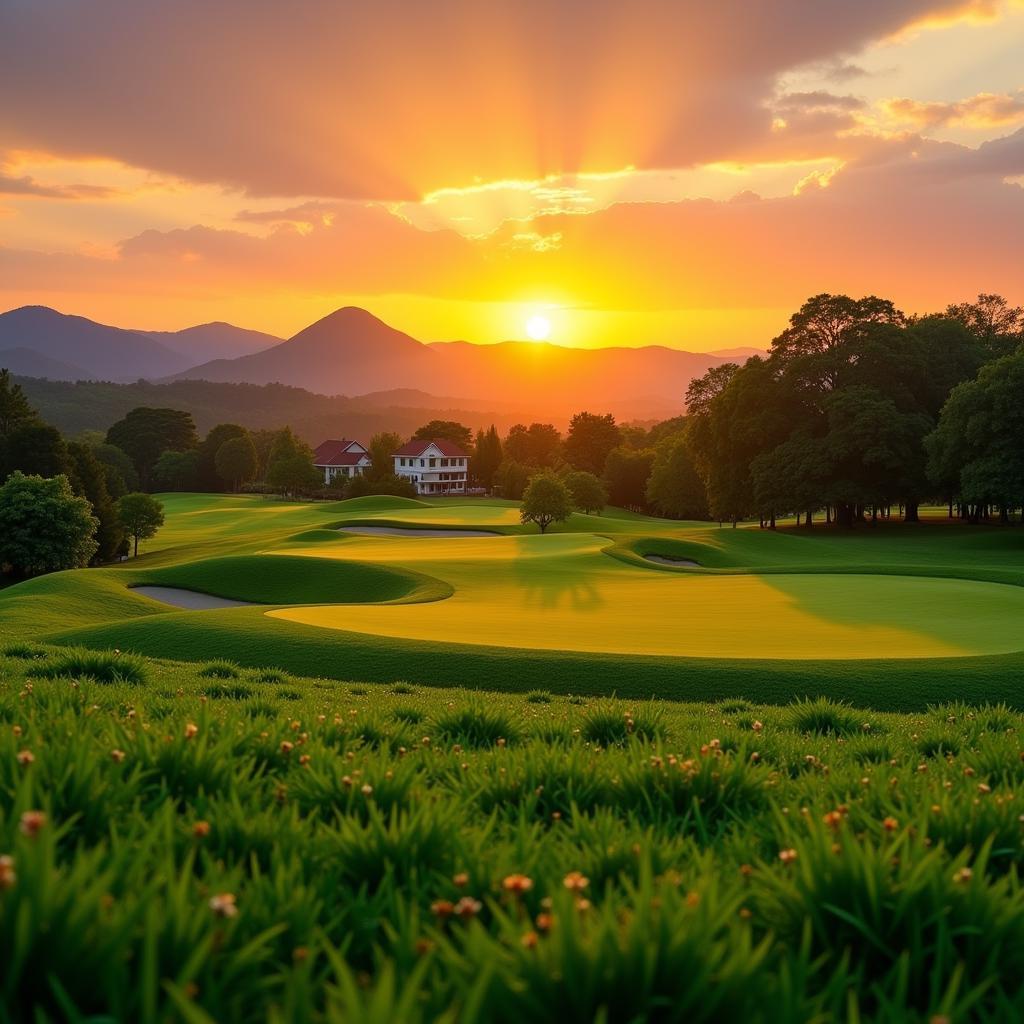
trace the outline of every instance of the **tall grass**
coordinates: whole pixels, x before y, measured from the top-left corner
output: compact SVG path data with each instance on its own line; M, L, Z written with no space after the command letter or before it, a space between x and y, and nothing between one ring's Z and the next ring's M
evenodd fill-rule
M135 661L112 653L87 663L75 652L43 650L43 659L0 659L0 859L0 1016L12 1022L74 1020L469 1022L663 1021L1012 1020L1024 1017L1024 892L1018 879L1024 809L1024 717L1006 708L952 705L902 717L821 701L774 707L747 702L677 705L606 700L579 703L437 689L399 694L384 686L334 686L290 676L285 690L170 663L139 663L141 677L113 672Z

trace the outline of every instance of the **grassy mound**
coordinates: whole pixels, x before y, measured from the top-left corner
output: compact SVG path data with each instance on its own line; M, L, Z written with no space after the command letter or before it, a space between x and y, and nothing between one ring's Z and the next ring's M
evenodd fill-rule
M25 675L35 664L14 656L0 664L0 938L4 999L15 1020L308 1020L518 1022L621 1020L796 1022L811 1020L1011 1020L1024 1016L1024 890L1016 874L1021 855L1024 717L1004 707L952 704L906 717L826 703L772 708L750 701L680 704L548 698L344 685L237 669L227 678L175 663L146 664L147 685ZM870 736L852 735L861 718L873 724Z
M152 570L135 579L134 583L175 587L199 591L221 597L267 604L378 602L437 599L449 595L451 588L422 575L396 567L386 567L364 562L281 555L245 555L209 559Z

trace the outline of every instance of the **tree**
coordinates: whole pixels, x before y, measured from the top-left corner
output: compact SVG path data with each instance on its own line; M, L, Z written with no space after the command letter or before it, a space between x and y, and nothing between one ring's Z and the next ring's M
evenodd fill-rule
M507 458L500 465L495 474L495 487L500 497L511 500L521 500L529 480L531 468Z
M280 431L271 448L266 478L267 485L285 496L293 496L303 491L314 490L322 486L323 480L320 472L313 464L313 454L311 449L294 435L288 426Z
M240 436L233 437L225 441L216 452L215 465L218 477L230 485L233 491L237 492L242 484L250 482L255 478L258 467L258 457L251 438L246 433Z
M974 521L980 518L982 507L993 503L1006 509L1024 505L1024 448L1020 441L1024 434L1024 351L985 364L975 380L963 383L953 390L941 414L938 425L925 442L929 457L928 472L932 480L940 485L952 480L955 491L968 508L967 517Z
M503 457L513 462L536 468L551 468L557 465L561 459L562 445L561 434L554 425L534 422L528 427L523 424L517 424L511 427L503 445Z
M495 426L493 425L486 431L478 431L474 444L475 451L472 463L473 475L478 484L490 492L494 486L496 473L503 460L503 447Z
M280 431L273 429L258 429L249 432L257 454L258 467L256 480L265 480L271 451Z
M638 451L625 446L618 446L609 452L605 461L604 482L607 489L609 501L616 506L638 510L645 509L648 480L651 473L654 456L653 449Z
M39 420L29 420L21 423L5 439L4 477L17 470L27 474L35 474L45 477L70 474L72 467L66 443L57 429Z
M163 504L151 495L139 491L123 496L118 502L118 515L122 525L133 541L133 555L137 558L139 541L154 536L164 522Z
M889 301L872 296L854 300L848 296L823 293L808 299L791 318L789 327L772 341L772 355L779 364L789 364L791 375L809 388L828 392L836 388L842 368L849 364L851 356L849 346L872 324L906 325L906 316Z
M107 442L117 446L127 453L136 469L142 489L149 489L153 470L160 456L167 451L186 451L196 448L199 443L191 413L165 408L138 407L112 426L107 433Z
M0 372L0 437L6 437L20 426L37 419L37 414L30 404L20 384L13 384L9 370L3 368Z
M194 449L189 451L167 451L161 454L153 468L151 475L151 483L154 489L169 491L192 491L198 487L198 473L199 455Z
M394 454L403 444L402 436L393 432L378 432L371 437L368 447L368 451L371 465L364 475L371 480L379 481L394 476Z
M608 494L601 480L593 474L582 470L576 470L568 473L564 476L564 481L570 492L573 504L575 508L585 513L600 513L608 502Z
M433 420L417 429L413 435L412 440L430 441L435 440L448 440L459 446L468 454L472 454L473 444L473 437L471 429L455 421L439 420Z
M124 533L113 501L107 487L106 467L98 461L92 448L80 442L70 442L67 447L69 458L73 467L71 482L74 493L86 498L98 523L95 536L98 547L94 557L97 562L110 561L116 557L124 540Z
M960 322L978 341L990 358L997 358L1011 353L1024 339L1024 307L1011 307L1003 296L996 294L979 294L976 301L949 305L945 315Z
M94 537L98 523L85 498L74 495L67 477L61 475L48 479L15 471L0 488L0 561L17 574L26 576L86 566L98 547Z
M112 498L116 499L131 491L137 490L139 486L138 475L131 460L123 450L114 445L103 442L91 449L95 457L104 468L108 492Z
M706 489L698 473L683 434L669 435L657 445L647 488L647 501L661 515L675 519L703 520L709 517Z
M225 482L231 483L219 472L216 462L217 455L224 443L235 438L248 437L248 431L243 427L234 423L224 423L213 426L197 449L196 484L198 489L206 491L220 491Z
M523 523L536 523L543 534L552 523L566 521L572 512L572 497L566 484L557 476L549 472L534 475L530 480L524 492L520 515Z
M575 468L589 471L599 476L603 474L606 459L610 451L621 444L621 434L612 414L599 415L586 412L581 412L572 417L564 447L566 460Z

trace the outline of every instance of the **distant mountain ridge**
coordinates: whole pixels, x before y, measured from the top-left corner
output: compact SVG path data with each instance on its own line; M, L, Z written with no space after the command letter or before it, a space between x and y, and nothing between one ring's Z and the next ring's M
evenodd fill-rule
M529 407L539 416L560 418L570 411L591 407L611 411L625 418L659 418L679 414L689 381L728 359L718 356L662 347L580 349L535 342L512 341L482 346L463 341L424 343L393 328L359 307L344 307L315 323L276 347L237 359L212 361L176 374L171 378L262 384L282 383L326 394L360 395L369 392L413 389L433 394L470 396L472 401Z
M41 306L25 306L0 314L0 355L7 357L0 364L21 375L60 380L86 379L120 381L161 378L180 371L209 355L236 356L262 350L281 343L281 339L261 332L245 330L222 322L200 325L175 332L154 332L117 328Z
M436 408L439 402L450 402L461 409L520 410L523 417L559 421L582 409L610 411L621 419L654 420L680 414L688 383L712 367L760 350L730 349L714 353L696 353L660 346L581 349L541 342L509 341L484 346L462 341L423 343L356 306L343 307L285 340L218 321L174 332L155 332L112 327L43 307L29 306L0 314L0 366L5 352L11 369L20 375L57 380L152 381L204 380L216 383L281 384L328 396L369 396L407 392L418 407Z

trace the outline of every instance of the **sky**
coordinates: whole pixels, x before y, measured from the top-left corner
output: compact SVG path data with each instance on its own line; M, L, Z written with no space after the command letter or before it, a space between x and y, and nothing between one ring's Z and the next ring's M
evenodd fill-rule
M341 305L358 304L419 339L491 342L525 337L527 323L547 325L551 342L577 346L662 344L697 351L768 344L803 300L821 291L882 295L909 312L935 311L984 291L1024 299L1024 0L543 0L288 0L180 0L165 4L120 0L3 0L0 4L0 309L39 303L120 326L168 330L220 319L287 337Z

